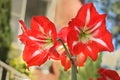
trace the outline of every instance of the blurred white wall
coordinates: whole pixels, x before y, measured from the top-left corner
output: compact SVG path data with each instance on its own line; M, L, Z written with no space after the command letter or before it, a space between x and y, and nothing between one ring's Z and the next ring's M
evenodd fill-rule
M107 54L107 52L103 54L102 61L102 65L103 67L107 67L114 70L118 70L117 71L120 75L120 49L119 49L115 51L110 53L108 52Z
M18 34L21 33L20 24L19 26L18 20L23 19L24 19L25 15L26 7L27 0L12 0L12 4L11 15L11 22L10 22L12 30L13 40L12 47L13 45L13 47L18 49L19 47L19 49L22 48L22 44L21 46L20 43L18 39Z

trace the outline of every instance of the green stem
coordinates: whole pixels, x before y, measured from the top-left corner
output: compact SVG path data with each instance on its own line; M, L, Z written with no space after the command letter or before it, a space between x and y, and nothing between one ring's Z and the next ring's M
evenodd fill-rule
M59 38L58 41L61 42L66 52L66 53L70 60L72 60L72 57L69 52L66 46L62 40L62 39Z
M72 77L71 75L72 80L77 80L77 69L75 63L72 63Z
M68 57L71 61L72 67L72 71L71 74L72 72L71 80L77 80L77 68L75 64L75 62L70 53L66 46L62 40L62 39L59 38L58 41L61 42L65 50Z

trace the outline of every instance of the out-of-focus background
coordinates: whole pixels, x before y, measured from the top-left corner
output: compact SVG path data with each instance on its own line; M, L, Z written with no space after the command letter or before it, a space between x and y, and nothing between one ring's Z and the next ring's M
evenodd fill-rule
M39 68L36 68L36 69L32 71L28 71L24 62L21 55L22 55L23 45L18 39L18 34L22 33L21 32L20 26L18 22L19 19L23 19L29 28L29 26L30 20L32 16L43 15L44 15L48 16L52 22L55 14L54 11L55 10L54 5L55 7L55 2L52 1L54 0L0 0L0 80L41 80L40 78L42 74ZM84 70L80 70L81 75L79 76L80 80L88 80L83 77L86 73L88 71L96 70L97 65L100 64L100 66L111 69L116 70L120 75L120 0L87 0L84 2L93 2L99 13L107 13L107 26L108 30L112 33L113 37L113 42L115 49L115 51L111 53L105 52L101 55L102 59L97 59L99 60L95 62L97 63L91 63L89 60L86 64L86 66L89 66L89 68L87 67L84 68ZM69 80L69 78L65 76L69 76L70 72L65 72L64 73L63 68L59 67L61 68L56 70L60 71L58 72L59 76L58 79L55 79L55 77L53 77L53 80ZM88 73L89 76L88 77L94 76ZM48 80L48 77L52 77L46 75ZM93 65L93 68L92 66L90 67L90 65ZM55 69L57 68L52 68Z

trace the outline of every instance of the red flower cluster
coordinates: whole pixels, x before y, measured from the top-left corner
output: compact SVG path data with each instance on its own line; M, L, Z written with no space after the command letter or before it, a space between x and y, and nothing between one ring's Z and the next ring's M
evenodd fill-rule
M106 24L105 17L106 19L106 14L99 14L92 3L88 3L88 4L83 5L80 9L76 17L72 19L69 23L67 27L62 28L58 33L56 32L55 25L45 17L43 16L39 16L33 17L31 21L31 25L30 29L27 29L27 28L22 20L20 20L20 22L22 25L23 35L22 33L19 37L21 41L25 44L25 47L23 53L23 58L29 67L30 66L40 65L42 64L50 58L57 60L61 60L62 65L63 65L65 70L69 69L71 66L71 62L67 55L65 50L63 46L59 41L58 43L58 38L62 40L69 51L70 55L71 55L75 62L76 66L83 66L88 56L89 56L93 59L91 60L96 60L99 52L106 51L113 51L112 37L110 33L106 28Z

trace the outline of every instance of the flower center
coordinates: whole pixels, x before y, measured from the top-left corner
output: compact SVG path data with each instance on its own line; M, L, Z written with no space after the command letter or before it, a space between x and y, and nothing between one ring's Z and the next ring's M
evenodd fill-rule
M43 50L51 48L53 45L53 41L51 37L50 39L49 35L45 40L41 40L42 43L43 41L42 47L41 45L40 50Z
M91 37L91 34L86 30L88 29L84 27L81 31L80 29L79 38L79 40L85 43L89 41Z
M49 37L46 41L48 44L53 42L54 41L50 38Z
M46 39L46 43L42 46L46 49L49 49L52 45L53 47L53 41L50 37Z

